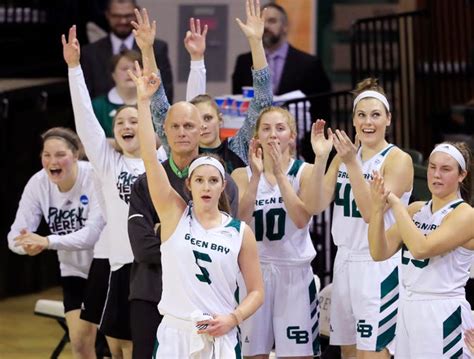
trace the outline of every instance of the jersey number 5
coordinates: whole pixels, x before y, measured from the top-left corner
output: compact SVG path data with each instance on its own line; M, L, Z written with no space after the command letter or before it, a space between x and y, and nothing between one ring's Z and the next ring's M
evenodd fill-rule
M340 196L340 192L342 185L341 183L336 183L336 192L335 205L343 206L343 211L344 217L361 218L361 215L357 207L357 205L354 199L351 202L350 195L351 189L351 185L348 183L345 185L342 198Z
M195 256L195 261L196 265L200 268L201 272L201 274L196 274L196 278L197 277L199 281L211 284L211 281L209 273L207 269L199 264L199 260L211 263L213 261L212 260L208 254L200 252L193 250L194 258Z
M253 216L255 219L255 235L257 241L263 241L263 231L265 227L266 229L265 235L270 241L281 240L285 233L286 213L283 208L271 208L265 215L265 224L264 221L264 214L263 210L258 210L253 212Z

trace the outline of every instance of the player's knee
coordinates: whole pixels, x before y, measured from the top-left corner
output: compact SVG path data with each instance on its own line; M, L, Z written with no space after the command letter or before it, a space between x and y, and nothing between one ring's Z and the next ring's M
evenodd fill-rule
M352 346L341 346L341 357L344 359L355 359L357 355L357 352L355 344L354 346L350 345Z
M86 336L87 337L81 337L71 338L71 347L74 354L76 354L73 356L77 358L86 359L95 358L95 351L93 339L92 341L91 338Z

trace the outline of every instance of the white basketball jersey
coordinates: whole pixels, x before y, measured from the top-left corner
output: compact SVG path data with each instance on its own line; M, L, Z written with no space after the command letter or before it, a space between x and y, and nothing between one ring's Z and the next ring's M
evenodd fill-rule
M424 294L442 295L451 297L464 296L465 292L464 287L469 277L469 272L471 264L474 258L474 251L459 247L445 254L422 260L415 260L405 245L403 245L402 254L402 284L408 293L410 292ZM431 201L427 202L413 217L413 221L423 234L426 235L435 230L442 222L446 215L463 202L462 199L456 199L434 213L431 212Z
M222 214L223 220L220 226L210 229L204 229L195 217L190 204L183 214L175 231L168 240L161 245L163 292L158 308L162 315L168 314L184 320L191 320L191 313L197 310L211 314L219 313L227 314L233 311L236 306L237 275L240 271L238 263L238 258L243 238L245 223L232 218L226 214Z
M358 209L353 193L347 169L344 163L341 164L338 171L335 193L335 197L333 209L332 235L337 246L342 246L348 249L353 253L356 253L370 257L368 241L368 225L364 220ZM372 179L372 172L375 170L379 171L388 155L395 146L390 144L371 158L362 162L361 153L361 149L359 149L357 156L362 168L363 175L366 180ZM385 228L389 228L395 221L391 210L387 210L384 216ZM407 206L411 192L405 192L400 199Z
M267 180L263 174L258 184L257 193L253 215L250 225L254 232L256 237L260 260L263 263L294 264L309 263L315 257L316 253L310 237L309 230L310 220L306 226L300 229L296 226L289 216L280 190L278 185L272 186ZM304 161L292 159L287 170L287 177L295 192L298 193L300 188L300 179L305 165ZM249 180L251 176L250 167L246 167Z

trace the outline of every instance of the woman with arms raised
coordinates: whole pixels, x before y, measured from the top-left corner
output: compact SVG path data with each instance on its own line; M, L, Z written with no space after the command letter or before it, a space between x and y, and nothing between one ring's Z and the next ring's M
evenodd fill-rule
M156 358L187 357L199 352L200 358L221 358L240 357L240 347L237 335L237 325L254 313L263 301L263 288L254 235L246 224L231 217L220 210L229 210L225 194L224 166L215 157L201 156L194 160L189 167L187 185L193 199L192 203L187 204L171 185L163 167L156 157L155 145L149 100L159 87L159 78L153 73L149 76L143 76L137 63L136 76L129 72L137 87L140 152L145 165L151 198L160 219L161 244L163 276L163 293L158 308L164 317L157 331L158 344L155 354ZM194 105L184 102L179 102L170 108L168 116L200 116ZM237 288L236 281L240 270L248 289L248 296L236 307L235 292Z

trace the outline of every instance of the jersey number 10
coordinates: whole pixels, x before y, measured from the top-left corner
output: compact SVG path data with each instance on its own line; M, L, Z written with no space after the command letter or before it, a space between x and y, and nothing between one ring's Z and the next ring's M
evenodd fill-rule
M262 241L264 233L264 228L266 228L265 235L270 241L281 240L285 233L286 213L283 208L273 208L264 214L264 210L258 210L253 212L253 216L255 219L255 235L257 241Z

